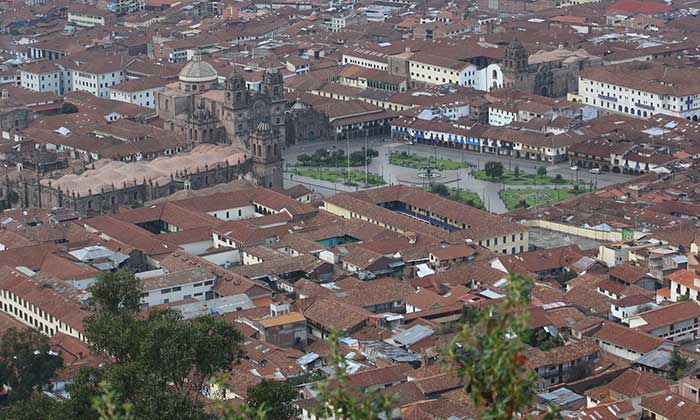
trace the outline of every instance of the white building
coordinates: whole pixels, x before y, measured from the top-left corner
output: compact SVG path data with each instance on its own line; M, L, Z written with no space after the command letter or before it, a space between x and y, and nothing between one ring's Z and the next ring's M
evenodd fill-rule
M110 20L111 15L104 10L99 9L95 7L86 7L82 8L75 8L75 10L69 10L67 14L67 21L77 26L86 27L105 26Z
M48 62L44 61L31 64L20 69L20 86L36 92L50 92L59 95L63 94L63 69L54 62Z
M166 80L154 76L137 79L128 80L109 88L109 99L128 103L150 108L155 108L155 97L157 92L162 92L165 88Z
M364 67L386 71L388 70L388 55L377 51L356 48L351 51L344 52L342 56L342 63L345 65L352 64Z
M644 333L613 322L605 322L600 329L592 335L602 350L627 360L634 361L648 353L657 349L664 343L664 340L649 334Z
M450 84L468 87L484 91L489 91L494 88L499 88L503 86L503 75L499 64L490 64L481 68L471 63L421 52L413 55L408 61L410 78L413 80L433 84Z
M489 119L488 121L489 125L496 126L506 126L518 120L518 110L513 107L509 105L503 104L492 104L488 106L488 115Z
M113 56L107 57L97 54L89 54L79 57L62 59L50 62L39 62L28 65L20 70L20 83L22 87L38 92L50 92L60 95L73 91L87 91L98 97L107 98L111 97L108 89L127 80L125 68L128 63L120 56Z
M645 62L634 62L619 65L590 68L582 71L579 77L579 95L585 103L606 112L623 114L647 119L655 114L661 114L700 121L700 85L696 82L700 76L700 71L688 68L677 68Z
M698 302L700 302L700 276L697 274L687 270L679 270L667 276L670 281L670 295L671 301L677 302L679 298L686 296L691 300Z
M65 284L56 284L50 280L38 280L18 270L3 266L0 270L0 310L18 321L48 336L52 336L58 333L62 333L84 341L82 319L87 316L88 312L82 309L79 295L77 290Z
M196 268L187 270L150 277L142 278L143 291L142 292L142 305L146 307L173 302L192 299L199 301L205 300L213 298L213 288L217 277L209 271L201 268Z
M694 340L700 337L700 305L693 301L686 301L665 306L635 315L629 318L629 324L631 328L635 328L666 340L674 342L681 342Z

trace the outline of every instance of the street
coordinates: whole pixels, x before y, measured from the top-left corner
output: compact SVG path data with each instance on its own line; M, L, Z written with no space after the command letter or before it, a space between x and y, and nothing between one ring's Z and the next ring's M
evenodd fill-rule
M379 152L379 156L372 159L368 168L371 173L382 175L388 184L404 183L408 180L415 179L416 170L389 164L389 154L394 151L404 151L418 156L469 162L477 168L483 168L487 161L500 161L505 169L512 169L518 166L521 172L534 174L540 166L545 166L549 176L561 175L568 180L578 180L593 184L599 188L621 182L630 178L625 175L608 173L592 174L584 170L572 171L568 161L549 165L544 162L530 161L489 154L485 154L420 144L407 145L380 138L367 139L367 145ZM445 180L457 180L450 183L450 187L457 187L470 190L478 194L488 210L494 213L504 213L508 211L497 193L504 188L544 188L553 186L538 186L528 185L524 186L510 185L479 180L470 175L472 168L466 168L454 171L442 171ZM349 142L330 142L296 145L288 147L284 152L285 164L295 164L297 155L304 153L309 154L320 148L349 150L351 152L362 149L366 142L360 139L355 139ZM286 173L284 186L288 187L301 182L326 197L340 191L354 191L356 187L350 187L337 183L295 176L292 181ZM360 171L365 168L351 168ZM339 167L344 168L343 164L339 162Z

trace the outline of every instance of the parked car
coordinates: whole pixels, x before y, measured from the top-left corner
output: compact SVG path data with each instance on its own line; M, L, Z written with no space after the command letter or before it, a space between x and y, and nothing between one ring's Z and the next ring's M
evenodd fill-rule
M592 168L590 171L591 174L598 174L600 173L600 169L598 168Z
M570 169L573 171L578 171L578 167L576 165L572 165Z

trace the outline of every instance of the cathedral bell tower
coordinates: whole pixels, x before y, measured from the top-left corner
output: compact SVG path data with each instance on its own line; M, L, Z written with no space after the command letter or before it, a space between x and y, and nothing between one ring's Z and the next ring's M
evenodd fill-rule
M187 140L189 144L212 143L216 142L217 121L210 111L206 109L203 101L200 101L194 108L192 112L187 117Z
M236 68L226 80L225 85L225 105L232 109L247 108L250 104L250 95L246 85L246 82L244 78Z
M276 68L267 68L263 76L262 83L262 92L268 99L270 103L270 124L274 130L279 133L281 141L281 146L286 145L285 132L285 117L286 99L284 95L284 83L282 75Z
M251 134L250 143L250 151L252 155L253 168L253 172L260 185L269 188L283 188L282 146L280 133L267 122L260 122Z
M511 83L522 79L527 75L528 69L528 62L529 54L522 44L518 41L512 41L506 48L504 53L503 70L505 74Z

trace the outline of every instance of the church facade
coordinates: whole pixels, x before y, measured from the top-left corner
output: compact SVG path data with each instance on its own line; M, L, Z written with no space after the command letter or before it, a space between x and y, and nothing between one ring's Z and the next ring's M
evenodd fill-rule
M282 150L286 143L285 114L286 103L283 78L277 69L270 68L264 72L260 91L252 91L247 88L245 80L241 73L235 70L226 78L222 89L218 82L219 76L213 67L197 55L180 72L179 81L170 85L156 96L156 110L166 129L186 133L188 143L192 146L203 143L221 143L238 145L248 151L253 161L253 172L260 183L266 187L282 187Z
M567 93L578 89L578 74L582 68L593 65L598 65L599 61L594 60L584 50L571 51L561 48L551 51L540 51L532 56L519 41L513 41L505 49L502 66L504 82L504 87L511 88L538 95L556 98L565 97Z

